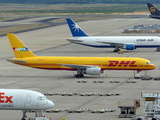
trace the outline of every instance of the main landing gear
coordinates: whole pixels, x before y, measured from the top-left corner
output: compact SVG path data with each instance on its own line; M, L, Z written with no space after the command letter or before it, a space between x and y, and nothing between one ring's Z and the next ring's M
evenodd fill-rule
M160 52L160 47L157 47L157 51Z
M117 49L113 50L113 52L117 52L121 50L120 49Z
M84 77L84 74L76 74L75 76L74 74L75 78L80 78Z
M22 110L23 114L23 116L21 120L26 120L27 116L26 113L29 111Z
M119 47L115 47L115 51L114 49L113 52L117 52L121 50L120 49Z
M73 76L76 78L80 78L84 77L83 70L81 69L77 69L77 74Z

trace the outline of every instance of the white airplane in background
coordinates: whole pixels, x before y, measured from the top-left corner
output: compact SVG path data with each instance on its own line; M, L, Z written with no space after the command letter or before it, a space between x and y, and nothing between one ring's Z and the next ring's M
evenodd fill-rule
M117 52L121 50L119 49L134 50L137 48L146 48L157 47L157 51L160 51L160 37L154 36L88 36L75 22L71 19L67 18L66 20L67 22L73 37L74 38L67 39L69 42L82 45L93 47L102 48L114 48L116 49L112 51L115 52Z
M29 112L31 110L35 110L36 118L38 114L39 116L37 117L42 117L42 113L41 110L43 110L51 108L54 106L54 103L46 98L43 94L35 91L30 90L18 89L0 89L0 110L22 110L23 112L23 116L21 120L27 120L24 118L28 117L26 116L26 112Z

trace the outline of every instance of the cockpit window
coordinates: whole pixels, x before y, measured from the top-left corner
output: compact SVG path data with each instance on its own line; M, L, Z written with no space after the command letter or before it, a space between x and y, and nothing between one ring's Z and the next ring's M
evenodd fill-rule
M146 64L152 64L150 62L146 62Z
M47 97L43 96L40 96L36 99L41 100L47 100Z

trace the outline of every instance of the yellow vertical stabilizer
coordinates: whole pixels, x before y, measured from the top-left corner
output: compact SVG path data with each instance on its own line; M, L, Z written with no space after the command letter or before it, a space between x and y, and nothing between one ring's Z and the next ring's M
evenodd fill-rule
M16 58L21 58L30 57L34 57L35 55L31 52L33 51L30 51L28 47L14 34L10 33L7 34L9 40L14 53Z

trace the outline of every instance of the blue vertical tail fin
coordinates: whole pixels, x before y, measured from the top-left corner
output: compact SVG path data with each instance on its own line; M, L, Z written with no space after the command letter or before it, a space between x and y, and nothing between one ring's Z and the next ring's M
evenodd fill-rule
M160 11L154 6L150 3L147 3L148 8L152 16L153 15L159 15L160 17Z
M88 35L75 23L72 19L68 18L66 20L67 22L73 37L87 37Z

